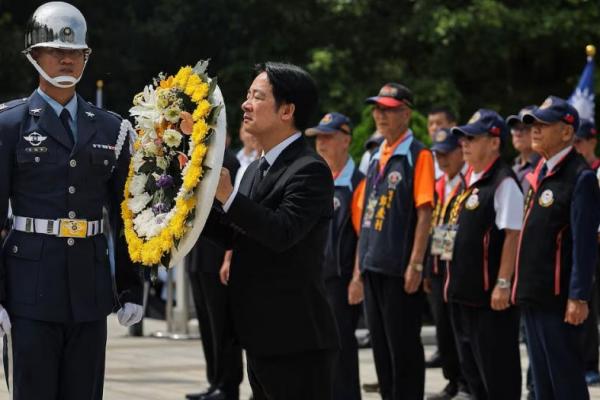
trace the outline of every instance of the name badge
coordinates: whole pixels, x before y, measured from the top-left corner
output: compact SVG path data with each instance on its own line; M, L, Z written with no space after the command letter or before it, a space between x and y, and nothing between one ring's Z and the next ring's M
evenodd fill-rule
M431 250L431 254L435 256L440 256L443 251L444 238L446 234L447 229L445 225L435 227L432 235Z
M443 249L441 254L440 259L444 261L452 261L453 253L458 227L458 225L453 225L448 227L444 236L443 245Z
M78 238L87 238L87 220L65 219L59 219L59 237Z

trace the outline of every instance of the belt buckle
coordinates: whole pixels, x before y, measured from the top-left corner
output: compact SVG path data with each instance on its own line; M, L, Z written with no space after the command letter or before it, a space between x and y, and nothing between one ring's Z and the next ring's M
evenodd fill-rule
M87 230L88 224L87 220L73 219L59 219L59 230L58 237L75 238L86 238L88 229Z

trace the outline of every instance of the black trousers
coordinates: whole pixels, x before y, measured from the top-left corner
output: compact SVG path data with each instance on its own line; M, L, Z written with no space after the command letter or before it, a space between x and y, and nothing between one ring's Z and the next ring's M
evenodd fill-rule
M253 394L253 400L332 400L333 366L338 350L319 350L289 355L262 357L256 357L247 353L248 375Z
M230 306L228 298L227 287L220 282L218 273L204 271L198 267L199 263L211 261L211 256L198 251L188 265L188 270L196 312L199 322L199 326L205 358L207 379L211 387L219 389L225 393L228 400L237 400L239 396L239 386L243 379L243 371L242 350L236 340L231 319Z
M450 313L463 373L471 391L471 395L477 400L519 400L521 395L521 374L519 340L519 312L514 306L502 311L495 311L487 307L474 307L450 302Z
M529 356L532 370L536 399L545 400L583 400L590 399L585 379L584 362L581 345L583 326L574 326L564 322L564 313L523 308L523 314L527 338Z
M599 297L598 293L599 287L599 282L597 277L592 287L592 295L589 304L589 313L588 318L584 321L583 326L582 341L585 366L586 372L591 371L599 372L599 347L600 345L599 340L598 319Z
M328 278L325 282L328 300L333 309L336 319L341 342L341 348L335 360L334 368L333 391L333 400L361 400L359 373L358 347L355 332L357 327L360 310L360 305L349 305L348 300L348 287L351 277Z
M424 303L423 293L419 291L415 294L409 295L404 291L404 279L368 271L363 276L365 292L365 311L370 331L375 364L382 400L422 400L424 395L425 364L423 347L420 336Z
M13 400L102 400L105 365L105 353L107 332L106 319L92 322L74 323L57 323L32 320L11 316L12 330L13 382ZM5 336L4 341L4 356L5 376L7 376L7 340Z
M444 284L444 280L442 276L431 276L431 285L432 291L428 297L436 327L436 336L438 348L441 360L443 376L448 380L462 389L467 389L467 383L462 375L457 347L450 319L449 305L444 300L443 294Z

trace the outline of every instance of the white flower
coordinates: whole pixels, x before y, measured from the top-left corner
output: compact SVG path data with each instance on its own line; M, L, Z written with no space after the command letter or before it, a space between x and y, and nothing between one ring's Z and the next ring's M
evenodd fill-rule
M138 152L136 151L133 156L132 158L134 169L135 171L139 171L139 170L145 162L144 158L143 160L143 156L144 156L142 152Z
M147 182L148 176L144 174L138 174L134 175L131 181L130 188L130 193L135 196L141 194L145 191L145 187Z
M180 116L181 112L180 108L174 105L172 105L164 111L164 116L166 120L172 123L176 123L180 120Z
M151 222L154 217L154 213L153 213L152 209L147 209L145 210L139 214L133 219L134 227L138 233L145 232L149 223L151 223Z
M170 147L177 147L179 146L181 142L182 136L178 131L172 129L168 129L164 132L163 137L163 141Z
M146 206L150 201L151 200L151 196L146 192L139 194L128 200L128 205L131 211L135 214L140 213Z
M149 155L156 155L158 151L158 149L154 141L149 141L143 144L143 146L144 152L148 154Z
M164 157L156 157L156 163L157 167L163 170L163 171L167 169L168 165L169 164L167 159Z

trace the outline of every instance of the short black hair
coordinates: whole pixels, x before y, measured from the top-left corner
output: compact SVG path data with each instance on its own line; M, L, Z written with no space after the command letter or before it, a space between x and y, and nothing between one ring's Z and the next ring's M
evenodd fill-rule
M309 121L316 110L318 101L318 95L316 83L310 75L303 69L295 65L276 62L267 62L256 65L255 70L257 75L265 72L271 85L277 108L284 104L294 104L295 108L294 115L294 125L296 129L303 131L309 126Z
M448 121L449 122L456 123L457 121L456 115L454 113L449 107L445 106L437 106L432 108L431 108L427 115L429 115L443 113Z

